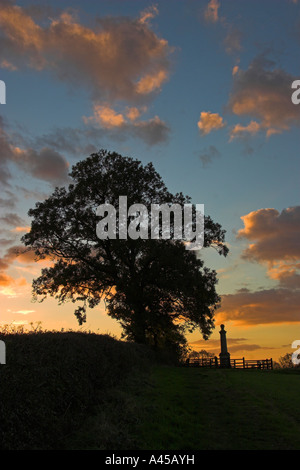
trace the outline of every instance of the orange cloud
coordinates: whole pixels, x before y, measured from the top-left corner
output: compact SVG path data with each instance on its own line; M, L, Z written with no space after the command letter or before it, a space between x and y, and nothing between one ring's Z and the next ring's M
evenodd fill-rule
M219 20L218 11L220 6L220 2L217 0L210 0L204 12L204 17L207 22L210 22L215 23Z
M300 322L299 308L300 302L300 290L296 290L285 288L273 288L254 292L244 289L234 294L223 295L221 301L221 306L216 316L218 323L222 322L231 321L236 325L252 325L276 323L289 323Z
M4 270L8 269L12 263L16 260L20 263L25 264L36 263L36 256L34 250L26 248L22 245L14 245L7 249L5 254L0 260L0 269ZM51 263L51 257L47 255L44 259L39 261L45 263Z
M163 83L168 79L168 74L166 70L158 70L155 74L149 75L147 75L141 78L141 80L137 83L136 88L137 93L142 95L146 95L160 88Z
M200 118L197 124L200 131L202 135L206 135L210 133L211 131L216 130L223 128L225 124L222 117L217 113L206 112L202 111L200 115Z
M96 105L94 107L94 115L90 117L84 117L83 119L86 124L88 124L92 122L98 125L102 128L116 132L119 138L122 132L132 135L141 139L149 145L152 145L166 141L170 131L166 123L157 116L146 121L138 121L137 119L146 108L144 107L140 110L135 107L125 109L126 114L118 113L108 106ZM111 133L111 137L114 137L113 133Z
M22 226L18 226L16 227L11 231L19 233L20 232L28 232L30 231L30 227L29 226L21 227Z
M125 120L123 115L121 113L117 113L111 108L109 106L99 105L96 104L94 107L94 116L91 118L85 119L86 121L91 120L95 121L103 127L108 129L110 128L119 127L125 124Z
M254 211L242 217L244 228L239 231L237 236L255 242L248 246L243 255L245 259L254 260L260 262L268 262L291 261L300 259L300 245L299 241L300 225L300 205L282 210L281 213L275 209L270 208Z
M224 302L222 301L221 315L225 315L224 320L229 317L239 322L259 323L300 321L300 245L299 241L300 225L300 206L296 206L285 209L280 212L274 209L261 209L250 213L242 217L244 228L239 231L237 237L252 241L244 251L242 255L244 259L266 265L269 278L278 282L278 286L274 289L251 292L244 290L237 294L229 296L224 296Z
M127 118L131 121L135 121L140 117L141 113L141 112L138 108L134 107L132 107L127 109L126 114Z
M271 347L263 347L259 345L251 343L247 343L247 338L236 338L228 337L227 340L228 349L232 355L233 354L239 352L252 351L264 349L274 349ZM213 353L216 355L218 355L220 351L220 340L213 339L209 339L209 341L201 340L194 341L190 343L194 350L200 351L203 350Z
M251 121L247 126L243 126L239 124L235 125L231 131L230 136L230 141L239 136L247 134L254 135L261 130L261 125L255 121Z
M0 294L4 295L8 297L15 297L19 294L17 294L17 289L22 287L29 286L29 284L24 277L15 279L5 273L0 273Z
M230 97L228 108L235 114L239 116L249 116L255 119L249 125L244 127L238 124L235 129L234 136L241 135L246 132L254 134L260 130L265 130L267 137L288 130L294 125L299 127L300 121L300 115L297 106L293 105L291 98L291 84L295 78L282 70L275 67L275 63L260 56L251 63L248 69L244 71L240 69L234 74L234 79L233 90Z
M17 70L17 67L12 64L6 60L2 60L1 63L1 67L4 68L9 69L7 70L13 71Z
M290 263L281 262L276 265L270 265L268 269L268 276L272 279L279 281L279 286L286 287L296 289L300 289L300 273L297 271L300 271L300 263Z
M143 11L140 16L140 18L139 20L141 24L147 23L157 15L158 15L158 10L156 6L153 5Z
M235 65L232 70L232 75L235 75L239 70L239 66L237 65Z
M2 49L6 57L2 58L13 67L27 66L39 70L47 69L52 71L57 77L70 83L88 87L94 98L106 101L119 100L140 101L158 90L163 82L168 78L170 65L169 60L172 50L165 39L160 38L151 30L149 22L158 12L156 7L149 8L141 14L140 18L114 17L97 18L94 27L88 27L80 23L74 16L67 12L63 12L56 18L49 19L41 25L37 24L25 9L7 2L2 2L0 6L0 24L2 32Z

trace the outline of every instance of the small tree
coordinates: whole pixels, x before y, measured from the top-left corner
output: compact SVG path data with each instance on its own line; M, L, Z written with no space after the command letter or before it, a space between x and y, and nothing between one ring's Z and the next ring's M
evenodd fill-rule
M187 328L191 331L198 327L204 338L208 338L214 326L213 317L220 300L216 290L217 278L214 270L209 270L193 251L186 250L183 241L177 240L126 239L99 239L96 234L97 217L96 210L100 204L109 203L117 208L119 195L127 196L129 206L135 203L143 204L149 209L151 204L174 203L183 204L190 203L190 198L181 193L171 194L151 163L143 166L140 161L103 150L74 165L70 175L73 181L68 188L56 188L52 195L29 211L29 215L33 218L30 232L23 236L23 243L35 252L37 259L51 258L54 265L43 269L40 276L33 281L33 297L42 301L49 295L58 299L60 304L69 300L82 303L75 311L80 324L86 321L86 307L94 308L104 298L108 314L120 322L126 338L141 343L148 343L158 348L172 345L177 347L186 343L184 335ZM228 250L224 242L225 231L207 215L205 221L205 247L214 246L221 255L227 256Z
M278 368L285 369L290 368L300 368L300 365L297 365L293 364L292 359L292 353L287 353L283 356L279 357L278 362L275 363L275 367Z

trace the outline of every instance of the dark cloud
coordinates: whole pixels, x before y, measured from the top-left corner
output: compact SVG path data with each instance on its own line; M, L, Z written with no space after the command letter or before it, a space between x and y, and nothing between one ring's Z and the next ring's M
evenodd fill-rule
M23 220L18 214L14 213L6 213L5 215L1 216L0 217L0 224L3 224L14 227L20 225L24 225L24 221Z
M5 191L4 189L3 195L6 197L2 198L0 196L0 207L5 207L3 208L11 209L15 208L16 203L18 200L18 199L15 194L10 191L6 189Z
M9 134L5 129L0 127L0 177L3 183L7 186L11 175L9 168L9 164L15 164L22 170L35 178L50 182L54 185L59 184L63 184L68 181L68 173L69 165L64 156L49 147L45 147L39 150L28 148L22 149L14 145L14 143Z
M232 54L241 50L242 49L241 44L242 37L242 33L238 28L231 26L230 26L228 30L227 34L224 40L225 49L228 54Z
M28 189L21 186L16 185L15 187L17 191L21 192L24 198L26 199L30 199L43 200L48 197L48 194L45 193L37 190Z
M253 135L260 131L264 131L268 136L288 130L293 126L300 126L300 108L294 105L291 100L291 84L296 78L276 66L275 62L268 60L263 53L255 59L245 71L239 69L234 75L233 89L228 104L228 109L236 115L241 116L248 116L251 120L248 125L244 126L238 124L231 130L231 138L240 137L249 134Z
M48 133L38 137L34 141L34 147L40 148L41 147L47 147L59 152L64 152L72 155L88 155L96 150L98 141L99 145L101 140L104 136L104 132L100 129L88 129L64 127L62 128L57 128ZM91 140L95 143L94 144L90 142Z
M167 142L169 138L170 130L166 123L156 116L156 117L147 121L141 121L131 126L131 131L133 134L141 139L150 146L162 143Z
M231 321L238 325L252 325L278 323L289 323L300 322L300 312L299 308L300 302L300 290L284 288L276 288L272 289L266 289L254 292L249 291L239 292L232 294L223 295L221 306L216 316L218 322L222 322Z
M61 154L50 148L45 147L38 151L31 149L22 150L18 149L14 151L13 160L22 170L36 178L55 184L65 184L68 180L68 176L69 164Z
M203 168L205 168L209 166L215 158L219 158L221 154L220 153L215 146L211 145L210 145L207 150L206 147L199 156L200 159L202 163Z

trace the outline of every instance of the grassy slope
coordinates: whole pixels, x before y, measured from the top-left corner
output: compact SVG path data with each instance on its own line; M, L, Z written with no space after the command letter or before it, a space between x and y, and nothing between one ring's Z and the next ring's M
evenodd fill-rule
M139 405L144 408L143 418L138 427L139 440L137 447L141 449L160 450L230 450L268 450L272 449L300 450L300 415L299 398L300 374L284 373L280 371L209 370L192 368L177 368L159 367L154 370L152 377L153 386L144 387L143 401Z
M19 335L9 334L3 336L7 347L7 364L0 367L0 450L57 449L133 450L138 449L162 450L243 449L300 449L300 417L299 396L300 372L267 371L217 370L164 366L152 366L156 363L149 349L118 341L106 335L49 332Z
M107 335L98 335L90 333L66 333L39 332L24 334L8 334L0 335L0 339L5 341L7 353L6 365L0 365L0 450L41 450L66 449L66 443L84 424L88 416L92 415L98 407L103 407L107 401L113 399L117 389L135 374L148 370L153 363L149 349L119 341ZM110 417L105 420L110 423Z

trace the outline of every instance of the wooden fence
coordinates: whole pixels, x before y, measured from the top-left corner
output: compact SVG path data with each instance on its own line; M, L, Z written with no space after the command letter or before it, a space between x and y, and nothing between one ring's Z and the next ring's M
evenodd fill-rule
M185 362L185 366L195 367L218 368L222 368L227 367L225 368L244 369L273 369L273 363L272 359L250 360L246 360L245 358L237 359L230 359L226 365L220 363L220 359L217 357L212 358L190 358Z

